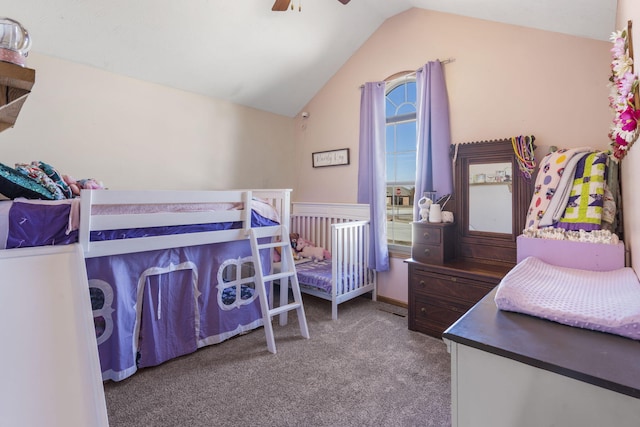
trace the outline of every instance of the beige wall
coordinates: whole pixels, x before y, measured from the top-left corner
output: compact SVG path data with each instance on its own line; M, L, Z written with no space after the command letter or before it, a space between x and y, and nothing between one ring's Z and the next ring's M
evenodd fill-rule
M292 188L293 170L282 166L282 154L293 151L293 119L105 72L92 68L33 53L28 57L28 67L36 69L36 83L19 116L15 127L0 134L1 162L11 166L15 163L42 160L77 178L96 178L112 189L218 189L241 188Z
M444 66L449 94L453 142L492 139L522 134L536 134L539 158L553 145L567 147L587 145L604 150L608 144L607 134L611 116L608 107L609 43L417 9L413 9L387 20L303 109L310 117L292 119L197 95L131 79L38 54L30 54L28 65L37 71L35 88L22 110L15 127L0 134L3 164L43 159L77 178L97 178L113 189L209 189L263 187L293 187L295 201L356 202L360 86L367 81L379 81L399 71L417 69L429 60L452 58L456 61ZM394 258L391 271L380 275L380 295L407 302L406 267L401 258ZM352 165L312 169L311 152L350 147ZM640 6L632 5L632 0L620 0L620 23L634 17L640 19ZM623 163L624 182L633 182L638 172L624 165L639 161L634 150ZM626 212L633 212L639 203L628 186L624 187ZM627 213L627 241L632 245L638 232Z
M454 58L454 62L444 66L450 102L452 139L454 143L508 137L514 135L535 134L539 158L546 153L551 145L562 147L590 146L605 150L608 145L607 135L611 116L608 107L609 43L417 9L412 9L387 20L303 109L311 114L308 119L296 118L296 149L298 185L293 197L298 201L320 201L355 202L357 194L357 170L360 87L364 82L382 80L399 71L417 69L430 60ZM399 301L407 302L406 267L401 258L392 259L391 271L380 275L380 294ZM352 163L348 166L313 169L311 165L311 152L350 147Z
M539 157L545 154L551 145L570 147L589 145L595 148L606 148L610 114L608 107L609 43L418 9L412 9L387 20L315 96L304 108L310 115L309 119L296 118L296 151L299 182L295 199L302 201L318 201L355 202L356 194L360 87L364 82L381 80L399 71L417 69L429 60L455 58L455 62L445 65L445 76L450 100L452 137L454 143L507 137L512 135L535 134ZM347 166L313 169L311 165L311 152L350 147L352 164Z
M630 150L628 155L621 162L624 215L625 239L625 245L630 253L631 265L635 269L637 275L640 265L640 224L638 221L639 216L637 212L640 207L640 194L638 194L636 183L640 182L640 147L635 147ZM626 28L628 19L634 21L632 35L634 42L634 46L638 46L640 39L640 31L637 29L640 24L640 3L636 0L618 0L617 28L618 30ZM640 52L637 48L633 50L635 58L640 57ZM638 74L638 68L636 67L635 73Z

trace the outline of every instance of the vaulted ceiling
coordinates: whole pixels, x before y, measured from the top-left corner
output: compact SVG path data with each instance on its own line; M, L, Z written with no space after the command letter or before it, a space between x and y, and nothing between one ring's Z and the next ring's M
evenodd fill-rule
M388 18L414 7L597 39L606 41L615 27L617 0L352 0L346 6L335 0L293 0L296 11L272 12L273 0L15 0L3 5L1 14L19 21L29 30L33 40L33 51L144 80L221 99L286 116L294 116L379 26ZM297 7L301 2L302 10L298 12Z

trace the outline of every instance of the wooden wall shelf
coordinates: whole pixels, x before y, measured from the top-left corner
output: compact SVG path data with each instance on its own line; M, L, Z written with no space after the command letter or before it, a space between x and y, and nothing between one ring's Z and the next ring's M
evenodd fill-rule
M20 111L35 82L35 70L9 63L0 61L0 132L6 129L14 126Z

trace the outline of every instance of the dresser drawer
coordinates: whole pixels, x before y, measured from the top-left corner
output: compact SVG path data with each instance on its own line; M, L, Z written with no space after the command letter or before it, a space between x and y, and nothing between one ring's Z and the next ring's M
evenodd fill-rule
M452 260L440 264L415 261L415 258L408 260L408 325L409 329L441 338L443 332L494 288L509 270L513 266L507 265L501 265ZM447 229L443 227L443 241L447 241ZM422 245L426 248L431 245Z
M443 332L463 315L467 311L467 307L456 304L445 302L437 299L420 297L416 297L412 302L413 315L410 319L409 329L425 333L440 338Z
M454 234L455 229L453 224L418 222L412 223L412 249L411 253L414 260L427 264L436 264L440 265L454 256L455 239Z
M419 295L458 300L462 302L467 302L474 304L481 299L497 285L496 283L476 281L454 276L449 276L437 273L425 272L415 268L415 272L411 276L409 285L414 294Z
M441 245L434 245L418 244L414 243L412 247L411 255L414 260L428 264L443 264L444 258L443 249Z
M442 228L437 226L428 226L423 224L415 223L413 225L413 245L440 245L442 242Z

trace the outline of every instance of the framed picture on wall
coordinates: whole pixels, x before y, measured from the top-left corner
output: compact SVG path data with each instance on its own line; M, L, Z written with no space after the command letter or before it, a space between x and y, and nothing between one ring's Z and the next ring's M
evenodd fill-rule
M331 150L327 151L317 152L312 153L312 163L314 168L321 167L331 166L346 165L350 164L349 152L349 148L345 148L343 149Z

